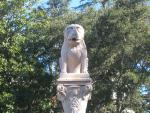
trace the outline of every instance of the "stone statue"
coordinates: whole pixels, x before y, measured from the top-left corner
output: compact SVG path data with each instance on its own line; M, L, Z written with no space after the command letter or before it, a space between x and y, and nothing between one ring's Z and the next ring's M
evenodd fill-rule
M88 73L88 64L87 51L86 46L84 40L84 30L82 26L77 24L72 24L68 26L67 26L64 31L64 40L63 45L61 51L61 58L59 59L60 67L61 70L59 78L57 80L57 97L62 103L64 113L86 113L87 102L91 99L91 93L93 89L92 86L92 81Z
M88 64L87 51L86 46L84 40L84 30L82 26L77 24L72 24L68 26L67 26L64 31L64 40L63 45L61 51L61 57L59 62L60 62L61 73L88 73L87 70Z

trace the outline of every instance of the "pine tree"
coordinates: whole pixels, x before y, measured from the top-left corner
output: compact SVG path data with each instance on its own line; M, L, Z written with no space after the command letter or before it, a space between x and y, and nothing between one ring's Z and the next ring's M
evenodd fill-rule
M48 4L49 4L50 15L53 17L57 16L62 15L68 11L68 6L71 0L49 0Z

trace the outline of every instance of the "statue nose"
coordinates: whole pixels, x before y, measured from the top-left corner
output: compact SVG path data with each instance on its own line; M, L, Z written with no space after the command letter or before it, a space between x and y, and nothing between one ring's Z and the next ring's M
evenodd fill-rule
M76 31L75 31L73 35L73 38L77 38L78 35Z
M73 38L77 38L77 34L75 34L71 37Z
M74 37L74 38L71 39L74 41L76 41L78 39Z

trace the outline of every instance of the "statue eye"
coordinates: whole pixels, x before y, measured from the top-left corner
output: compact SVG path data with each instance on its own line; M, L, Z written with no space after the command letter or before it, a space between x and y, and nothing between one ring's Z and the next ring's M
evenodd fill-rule
M74 28L72 27L68 27L67 30L72 30Z
M76 27L77 30L80 31L80 27Z

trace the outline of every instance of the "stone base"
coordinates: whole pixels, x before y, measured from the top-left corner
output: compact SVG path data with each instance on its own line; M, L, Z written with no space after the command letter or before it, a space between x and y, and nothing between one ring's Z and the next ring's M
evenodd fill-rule
M86 73L79 73L81 74L75 73L66 73L68 74L64 73L66 74L62 73L61 72L59 79L57 80L57 84L73 85L84 85L91 84L92 83L92 79L90 78L88 73L84 74Z
M92 85L92 81L88 74L81 73L81 74L72 73L69 73L65 74L60 74L60 78L57 81L57 97L62 103L64 111L64 113L86 113L86 109L88 100L91 98Z

